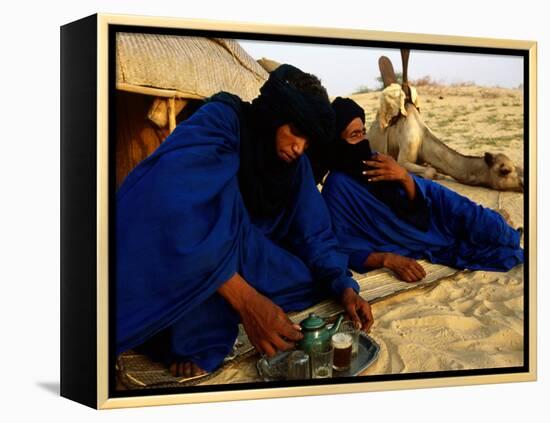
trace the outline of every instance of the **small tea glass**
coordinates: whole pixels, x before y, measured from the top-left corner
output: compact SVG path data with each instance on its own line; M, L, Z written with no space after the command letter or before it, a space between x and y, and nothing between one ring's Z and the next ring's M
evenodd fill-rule
M333 346L329 343L325 344L314 344L311 348L311 359L312 377L315 379L328 378L332 378L333 362L333 357L334 351Z
M310 373L310 360L309 355L304 352L305 351L297 350L290 353L288 358L287 365L288 363L287 378L289 380L303 380L311 378Z
M332 336L331 341L334 350L333 357L333 369L337 371L342 371L347 370L351 367L352 351L352 344L353 342L351 334L348 332L338 332Z
M359 347L359 340L360 330L353 321L345 321L341 323L341 324L338 330L339 333L347 333L351 335L352 339L352 357L355 357L357 355Z

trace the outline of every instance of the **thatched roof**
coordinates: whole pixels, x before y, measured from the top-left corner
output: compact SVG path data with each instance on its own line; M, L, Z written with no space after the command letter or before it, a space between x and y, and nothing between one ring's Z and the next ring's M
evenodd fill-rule
M165 96L175 95L184 98L204 98L223 90L236 94L247 102L259 95L259 89L268 77L268 73L234 40L214 38L134 33L118 33L116 41L117 53L116 76L117 88L126 91Z

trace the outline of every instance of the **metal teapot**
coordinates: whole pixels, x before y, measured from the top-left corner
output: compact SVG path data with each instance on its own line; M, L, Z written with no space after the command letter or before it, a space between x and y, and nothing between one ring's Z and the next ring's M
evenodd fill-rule
M308 317L300 322L302 333L304 337L297 343L297 348L304 351L305 353L310 354L312 346L318 344L327 345L330 341L332 335L337 332L344 317L343 314L339 316L335 324L328 328L326 320L311 312Z

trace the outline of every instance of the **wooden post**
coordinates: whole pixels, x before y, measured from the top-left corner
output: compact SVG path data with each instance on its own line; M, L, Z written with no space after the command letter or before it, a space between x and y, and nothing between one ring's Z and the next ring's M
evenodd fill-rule
M175 101L175 97L170 97L168 100L168 107L169 125L169 129L170 133L172 133L176 126L176 120Z

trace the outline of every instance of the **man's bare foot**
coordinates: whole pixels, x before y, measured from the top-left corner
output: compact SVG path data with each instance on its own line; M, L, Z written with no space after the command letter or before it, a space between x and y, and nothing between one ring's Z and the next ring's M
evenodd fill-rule
M173 362L170 366L170 373L175 377L191 377L198 376L208 373L202 369L195 364L191 362L187 361L188 362Z

